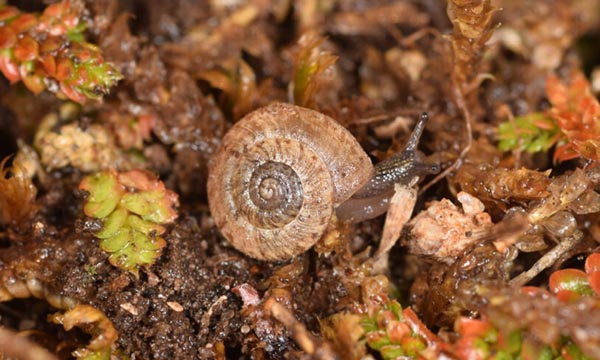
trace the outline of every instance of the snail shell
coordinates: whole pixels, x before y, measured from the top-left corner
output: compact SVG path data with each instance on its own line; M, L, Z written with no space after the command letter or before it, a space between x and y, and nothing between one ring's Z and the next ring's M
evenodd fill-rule
M316 243L325 231L336 207L347 199L370 179L374 171L371 161L354 137L343 127L330 117L312 110L284 103L277 103L259 109L247 115L232 127L223 139L221 147L214 158L209 171L208 188L208 197L211 213L221 232L234 247L252 257L265 260L279 260L286 259L304 252Z

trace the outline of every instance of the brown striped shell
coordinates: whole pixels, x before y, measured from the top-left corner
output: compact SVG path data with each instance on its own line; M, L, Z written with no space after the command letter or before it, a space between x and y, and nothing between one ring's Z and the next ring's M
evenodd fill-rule
M343 127L330 117L312 110L284 103L277 103L259 109L247 115L232 127L223 139L222 145L211 164L208 182L208 197L210 209L216 224L222 233L235 248L251 257L266 260L282 260L300 254L314 245L324 233L336 207L368 181L373 174L373 165L354 137Z

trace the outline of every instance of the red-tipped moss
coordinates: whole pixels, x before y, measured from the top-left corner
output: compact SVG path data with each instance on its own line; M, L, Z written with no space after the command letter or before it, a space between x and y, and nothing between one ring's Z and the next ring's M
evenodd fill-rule
M358 312L362 313L362 318L360 322L364 332L364 338L368 346L379 353L383 359L412 358L416 359L425 358L426 353L430 355L438 353L440 340L427 329L410 308L403 309L397 301L389 298L388 280L383 275L365 279L362 285L362 295L363 303L359 308Z
M500 141L498 146L502 150L513 150L526 151L530 153L547 150L555 145L554 160L559 162L581 157L593 160L600 160L600 128L597 124L600 120L600 104L593 94L590 85L582 73L577 72L572 75L569 85L559 81L555 75L550 75L546 81L546 93L552 107L544 113L532 113L503 123L498 127Z
M105 62L99 48L85 41L84 34L86 24L81 21L82 3L66 0L48 6L41 15L20 12L16 7L0 5L0 70L12 84L22 80L28 89L37 94L45 90L53 91L60 97L66 97L81 104L86 98L97 99L103 96L122 76L112 64Z
M384 359L437 359L441 358L491 360L545 359L552 360L590 360L589 349L584 349L580 339L575 339L572 333L550 332L551 336L539 337L539 331L546 331L528 320L521 323L502 312L484 310L480 319L461 317L456 320L454 327L456 336L451 340L444 340L430 332L410 308L403 309L397 301L390 298L387 278L383 276L367 277L362 283L362 301L354 307L352 313L342 313L336 314L323 323L328 338L335 343L343 343L345 347L350 347L357 358L365 355L364 344ZM568 306L567 302L579 300L583 296L591 296L600 301L600 294L593 292L590 285L600 271L600 254L591 254L586 261L585 271L570 269L556 271L550 278L550 291L537 287L522 287L521 294L526 300L536 302L545 301ZM510 309L512 296L499 295L489 299L491 307L499 306ZM342 329L355 334L351 339L338 334ZM563 295L567 292L573 296L567 298Z

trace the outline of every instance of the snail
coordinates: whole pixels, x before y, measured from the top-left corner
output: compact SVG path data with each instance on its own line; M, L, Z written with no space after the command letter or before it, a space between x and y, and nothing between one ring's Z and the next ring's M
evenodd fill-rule
M356 222L377 216L386 211L389 199L393 193L394 183L414 183L416 178L437 171L437 166L426 164L420 161L416 148L427 118L426 114L421 117L403 151L373 166L371 160L351 133L333 119L316 111L285 103L275 103L251 112L233 126L224 137L221 146L210 164L207 188L210 211L217 226L223 235L235 248L251 257L263 260L284 260L304 252L314 245L325 232L333 216L343 221Z

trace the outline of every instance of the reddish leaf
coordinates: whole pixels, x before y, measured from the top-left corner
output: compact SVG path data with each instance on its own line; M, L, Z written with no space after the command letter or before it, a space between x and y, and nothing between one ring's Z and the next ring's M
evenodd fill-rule
M435 346L440 343L440 339L425 326L420 320L413 310L409 307L404 309L402 313L413 332L417 334L426 340L429 346Z
M465 336L469 336L484 337L488 331L493 330L492 326L489 322L476 319L472 319L463 317L460 317L455 324L455 329L460 335Z
M600 125L600 104L595 97L587 80L581 72L574 73L568 86L562 83L553 75L548 77L546 85L547 95L553 106L548 113L555 118L562 131L567 137L569 142L558 147L554 155L555 160L563 161L580 156L594 160L600 159Z
M600 296L600 271L594 271L588 275L588 279L590 287L593 289L597 296Z
M599 297L600 295L600 253L593 253L587 257L585 265L585 269L588 276L588 281L590 286Z
M589 288L587 280L587 275L583 271L576 269L563 269L555 272L551 274L549 281L549 286L551 291L556 294L557 293L564 290L577 292L582 295L586 293Z
M60 86L61 92L67 97L73 101L80 103L83 103L87 98L73 87L61 81Z
M58 50L63 44L64 46L64 42L61 38L57 37L51 36L47 38L41 43L40 50L41 53L49 53Z
M22 62L35 60L39 53L39 46L37 42L30 36L25 36L18 40L18 41L14 48L13 53L16 59Z
M32 92L37 95L38 94L42 92L46 88L43 77L37 74L32 74L22 78L22 80L26 87Z
M17 33L22 33L32 28L38 24L38 20L36 16L32 14L26 13L18 16L14 21L10 23L10 27Z
M7 56L3 55L0 55L0 70L4 75L10 82L11 84L18 82L21 78L19 71L18 65L11 59Z
M48 18L60 18L65 12L68 8L70 2L68 1L62 1L64 2L60 2L47 6L44 11L42 17L42 19L46 20Z
M390 322L385 326L388 337L392 342L397 343L409 335L410 335L411 331L407 324L403 322L395 320Z
M7 7L0 8L0 21L4 21L18 15L20 11L16 8L11 6L5 6Z
M6 49L12 47L16 43L17 39L17 37L15 33L11 28L6 26L2 26L1 28L0 26L0 50Z
M573 302L580 298L581 296L578 292L570 290L559 290L555 295L558 300L562 302L567 302L565 303Z
M600 271L600 253L593 253L588 256L585 263L585 271L589 274L593 272Z
M480 360L487 359L489 354L486 344L477 336L462 336L455 344L454 351L458 359Z
M71 77L73 73L73 69L74 69L72 62L68 59L64 58L61 58L57 60L56 65L56 79L61 82Z
M39 60L44 70L49 77L54 77L56 73L56 64L55 59L52 55L48 54L41 56L43 57Z
M521 288L521 291L525 294L529 295L533 297L534 296L542 295L544 300L548 299L551 295L547 290L538 287L532 286L525 286Z

